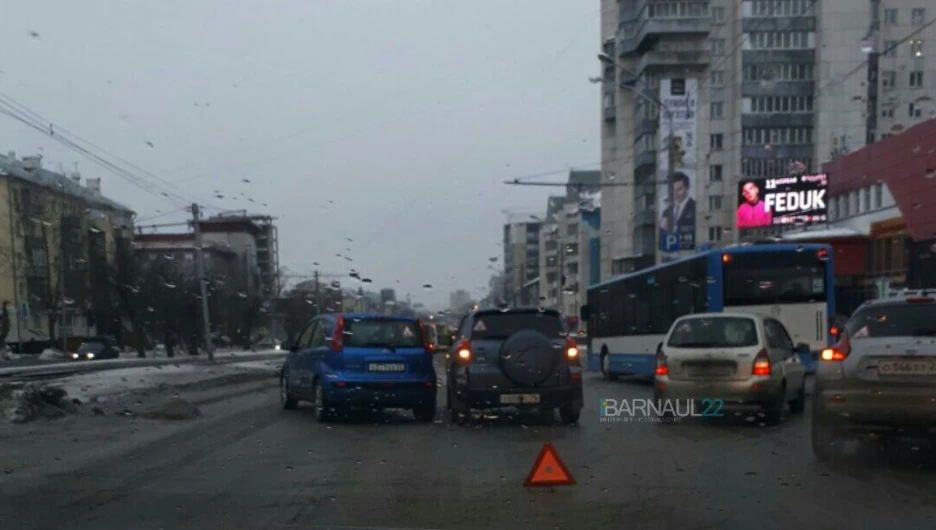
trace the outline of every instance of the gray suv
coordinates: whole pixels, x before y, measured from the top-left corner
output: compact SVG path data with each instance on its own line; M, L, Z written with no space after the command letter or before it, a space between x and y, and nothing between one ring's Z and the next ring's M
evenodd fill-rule
M811 437L813 450L818 459L827 459L837 456L843 438L861 433L894 434L936 434L936 417L933 413L936 402L936 297L925 292L869 301L859 307L848 321L838 343L822 352L817 370L812 413Z
M551 416L557 408L561 419L565 424L578 421L583 404L582 371L578 347L573 339L569 337L566 325L557 311L534 308L512 309L495 309L475 311L463 318L447 358L447 405L454 423L460 423L467 419L471 410L497 409L506 407L540 411Z

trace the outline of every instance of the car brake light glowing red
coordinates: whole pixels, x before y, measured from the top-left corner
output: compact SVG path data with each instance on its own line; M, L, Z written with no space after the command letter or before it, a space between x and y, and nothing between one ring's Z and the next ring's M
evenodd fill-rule
M344 317L340 314L337 318L335 331L331 341L331 345L330 349L333 351L341 351L343 347L343 338L345 323Z
M656 358L657 362L655 370L655 375L659 376L663 376L668 375L668 366L666 357L664 352L662 348L658 350Z
M833 362L842 361L846 359L850 352L850 343L847 334L843 334L839 343L832 347L823 350L820 357L824 361L831 361Z
M457 356L458 360L463 362L467 362L471 360L472 354L470 348L470 342L467 340L462 340L456 347Z
M578 357L579 352L577 347L577 343L570 337L566 337L566 346L567 356L570 360L575 359Z
M771 375L771 365L767 349L762 349L756 354L751 375L758 376L767 376Z

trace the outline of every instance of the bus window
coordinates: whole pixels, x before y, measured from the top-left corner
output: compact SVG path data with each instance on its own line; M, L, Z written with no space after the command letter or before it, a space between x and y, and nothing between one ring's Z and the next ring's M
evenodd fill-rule
M733 254L730 261L723 264L724 280L724 302L725 306L783 304L794 303L821 302L826 300L826 263L818 259L814 252L784 252L744 253Z

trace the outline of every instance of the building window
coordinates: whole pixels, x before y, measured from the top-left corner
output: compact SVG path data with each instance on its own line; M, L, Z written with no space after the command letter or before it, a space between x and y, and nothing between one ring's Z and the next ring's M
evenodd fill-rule
M569 236L573 236L577 235L578 231L578 227L577 223L575 223L567 225L566 230L566 235Z
M809 42L809 32L797 31L772 31L768 32L751 32L748 39L752 49L807 49L810 47Z
M722 23L725 21L726 11L725 7L711 7L711 11L713 22L718 23Z
M881 117L884 118L893 118L894 116L894 109L895 108L891 107L890 108L886 108L882 109L881 113Z
M710 172L710 182L719 182L723 180L723 166L719 164L709 166Z
M868 212L872 210L871 203L871 199L870 188L864 188L862 191L862 212Z
M724 83L724 70L710 70L710 86L722 86Z
M908 114L910 118L918 118L922 117L922 109L918 108L911 102L908 107Z
M874 187L874 209L881 209L883 206L883 183L877 183Z
M721 55L724 53L725 43L725 39L710 39L710 55Z
M895 51L897 46L897 42L893 40L884 40L884 48L883 55L890 57L895 57Z
M710 107L711 107L710 114L710 119L722 119L724 116L724 102L711 102Z
M722 240L723 228L720 226L710 226L708 229L708 240L712 242L718 242Z
M884 9L884 25L898 25L898 9Z
M750 113L813 113L813 96L765 96L763 97L752 97L749 101Z
M911 12L911 23L914 25L920 25L924 23L925 17L925 8L914 8Z
M850 209L849 196L846 194L842 194L844 195L839 196L840 213L842 218L850 216Z
M718 151L723 149L723 134L710 134L710 151Z
M885 70L881 72L881 83L883 88L894 88L896 84L896 72L893 70Z
M923 57L923 41L920 39L913 39L909 41L911 57Z
M909 86L912 88L923 88L923 71L914 71L910 72L909 79Z
M709 210L713 211L717 211L722 209L722 196L718 195L709 196Z

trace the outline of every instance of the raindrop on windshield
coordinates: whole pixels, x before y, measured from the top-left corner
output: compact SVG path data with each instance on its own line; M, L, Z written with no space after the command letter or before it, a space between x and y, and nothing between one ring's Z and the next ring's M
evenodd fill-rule
M679 283L684 283L688 281L688 278L684 276L681 276L677 278Z
M925 173L924 175L926 179L932 179L936 178L936 169L926 169Z
M707 277L706 278L706 283L711 284L717 283L716 282L716 278L712 277L713 276L709 276Z
M153 142L149 141L147 141L146 144L150 149L154 148L154 146Z
M796 247L796 252L803 252L805 249L805 247L801 245L800 245Z
M237 292L238 296L242 298L247 298L247 293L243 292Z
M426 290L431 290L433 288L431 284L424 284L423 287Z
M169 282L163 282L163 285L168 288L171 289L172 289L176 288L176 284Z
M29 33L32 38L39 40L40 38L40 34L37 32L33 30L32 29Z
M372 283L372 280L369 278L363 278L362 277L361 282L366 283Z
M758 284L759 289L765 290L769 289L773 287L773 283L769 281L763 281Z
M70 298L63 298L65 299L63 301L65 305L70 305L74 304L74 300Z

